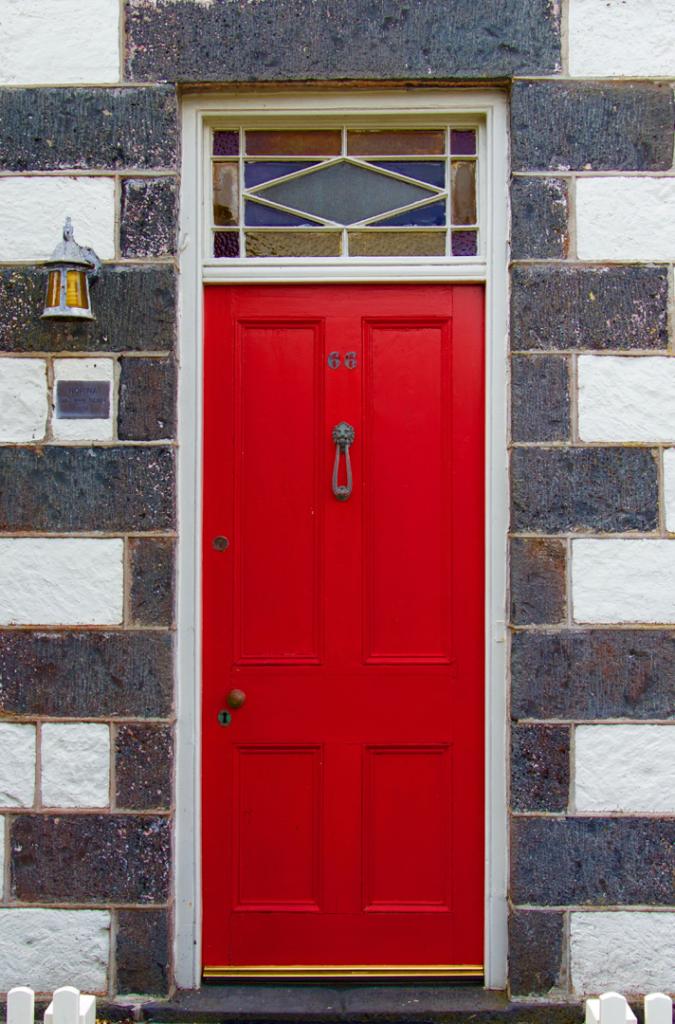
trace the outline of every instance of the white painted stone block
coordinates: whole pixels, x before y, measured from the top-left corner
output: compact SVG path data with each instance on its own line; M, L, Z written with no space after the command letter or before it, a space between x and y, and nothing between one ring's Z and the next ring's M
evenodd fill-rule
M607 811L675 813L675 724L651 725L616 724L612 725L582 725L576 727L574 760L575 778L575 804L577 811Z
M0 0L0 84L7 85L89 83L112 83L120 80L119 22L119 0Z
M58 440L111 440L113 436L113 410L112 391L114 376L114 362L110 359L73 359L58 359L54 361L54 388L52 422L52 436ZM104 419L71 419L61 418L56 415L56 393L59 381L103 381L109 383L110 393L110 415Z
M33 806L35 791L36 751L35 726L4 722L0 726L0 807Z
M675 359L663 356L641 356L631 357L583 355L578 358L578 425L580 438L585 441L627 442L634 441L675 441Z
M671 623L675 622L675 541L659 539L579 539L572 542L572 584L573 616L575 621L589 623Z
M4 991L20 983L27 984L39 992L50 992L67 983L89 992L100 992L106 988L110 940L110 914L106 911L20 908L0 910L0 990Z
M577 251L580 259L595 260L668 260L675 258L675 178L639 177L591 177L578 179L576 189L576 217Z
M0 624L71 625L84 624L101 625L121 623L123 614L123 543L122 539L1 538L0 543Z
M109 726L82 722L71 722L42 725L42 802L45 807L107 807L110 802L110 781L111 735Z
M665 521L666 529L671 532L675 532L675 449L666 449L663 453L664 508L665 508Z
M5 891L5 817L0 814L0 901L4 899Z
M47 390L46 361L39 359L6 358L0 358L0 442L20 442L40 440L45 436L48 409Z
M102 260L115 258L115 194L114 179L106 177L90 177L34 176L0 178L0 261L43 260L51 255L62 236L66 216L72 216L76 241L81 245L91 247Z
M109 805L110 757L110 733L108 725L85 723L44 724L42 729L41 748L41 788L43 805L50 807L103 807Z
M675 77L675 0L570 0L569 17L569 53L570 75L582 77Z
M627 994L658 989L673 990L675 983L673 968L675 961L675 912L634 911L602 912L572 912L571 917L570 951L572 984L575 992L580 994L601 992L613 988Z

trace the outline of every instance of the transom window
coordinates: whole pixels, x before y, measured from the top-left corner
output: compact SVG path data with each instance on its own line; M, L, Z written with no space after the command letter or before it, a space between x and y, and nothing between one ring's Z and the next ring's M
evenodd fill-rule
M263 129L211 130L211 255L217 259L309 257L476 257L480 251L477 175L477 130L474 125L433 128L405 129L330 128L317 130Z

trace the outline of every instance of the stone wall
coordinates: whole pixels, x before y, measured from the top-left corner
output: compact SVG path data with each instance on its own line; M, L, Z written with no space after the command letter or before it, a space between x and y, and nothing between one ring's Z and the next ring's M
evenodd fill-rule
M376 6L363 0L0 0L0 795L0 989L20 982L45 991L64 981L101 993L167 992L171 984L173 603L177 183L179 137L177 86L194 83L344 81L496 84L510 89L512 138L511 481L512 762L510 983L513 994L569 996L586 990L675 988L674 778L675 772L675 385L669 312L675 218L673 159L674 0L384 0ZM95 324L57 327L39 320L45 277L34 265L52 250L66 213L74 216L76 237L105 261L94 295ZM113 402L106 420L58 421L53 411L55 381L67 376L111 382Z

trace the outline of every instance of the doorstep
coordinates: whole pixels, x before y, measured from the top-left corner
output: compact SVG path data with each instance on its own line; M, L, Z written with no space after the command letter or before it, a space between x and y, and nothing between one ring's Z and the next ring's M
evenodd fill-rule
M317 1024L371 1022L399 1024L422 1021L443 1024L581 1024L584 1012L579 1004L511 1002L505 994L486 990L481 987L431 984L370 984L345 982L331 985L307 983L284 985L272 983L205 985L201 990L177 992L172 999L143 1003L137 1010L137 1019L164 1024L209 1024L219 1022L248 1022L252 1024L271 1024L290 1021Z

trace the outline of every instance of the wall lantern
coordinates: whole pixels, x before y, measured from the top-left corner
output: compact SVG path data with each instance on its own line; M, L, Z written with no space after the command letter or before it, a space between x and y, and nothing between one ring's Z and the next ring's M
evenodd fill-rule
M42 318L89 320L95 319L91 311L89 285L97 279L101 266L100 261L92 249L79 246L74 239L71 218L67 216L63 231L63 239L57 246L49 260L45 261L45 265L48 269L47 294Z

